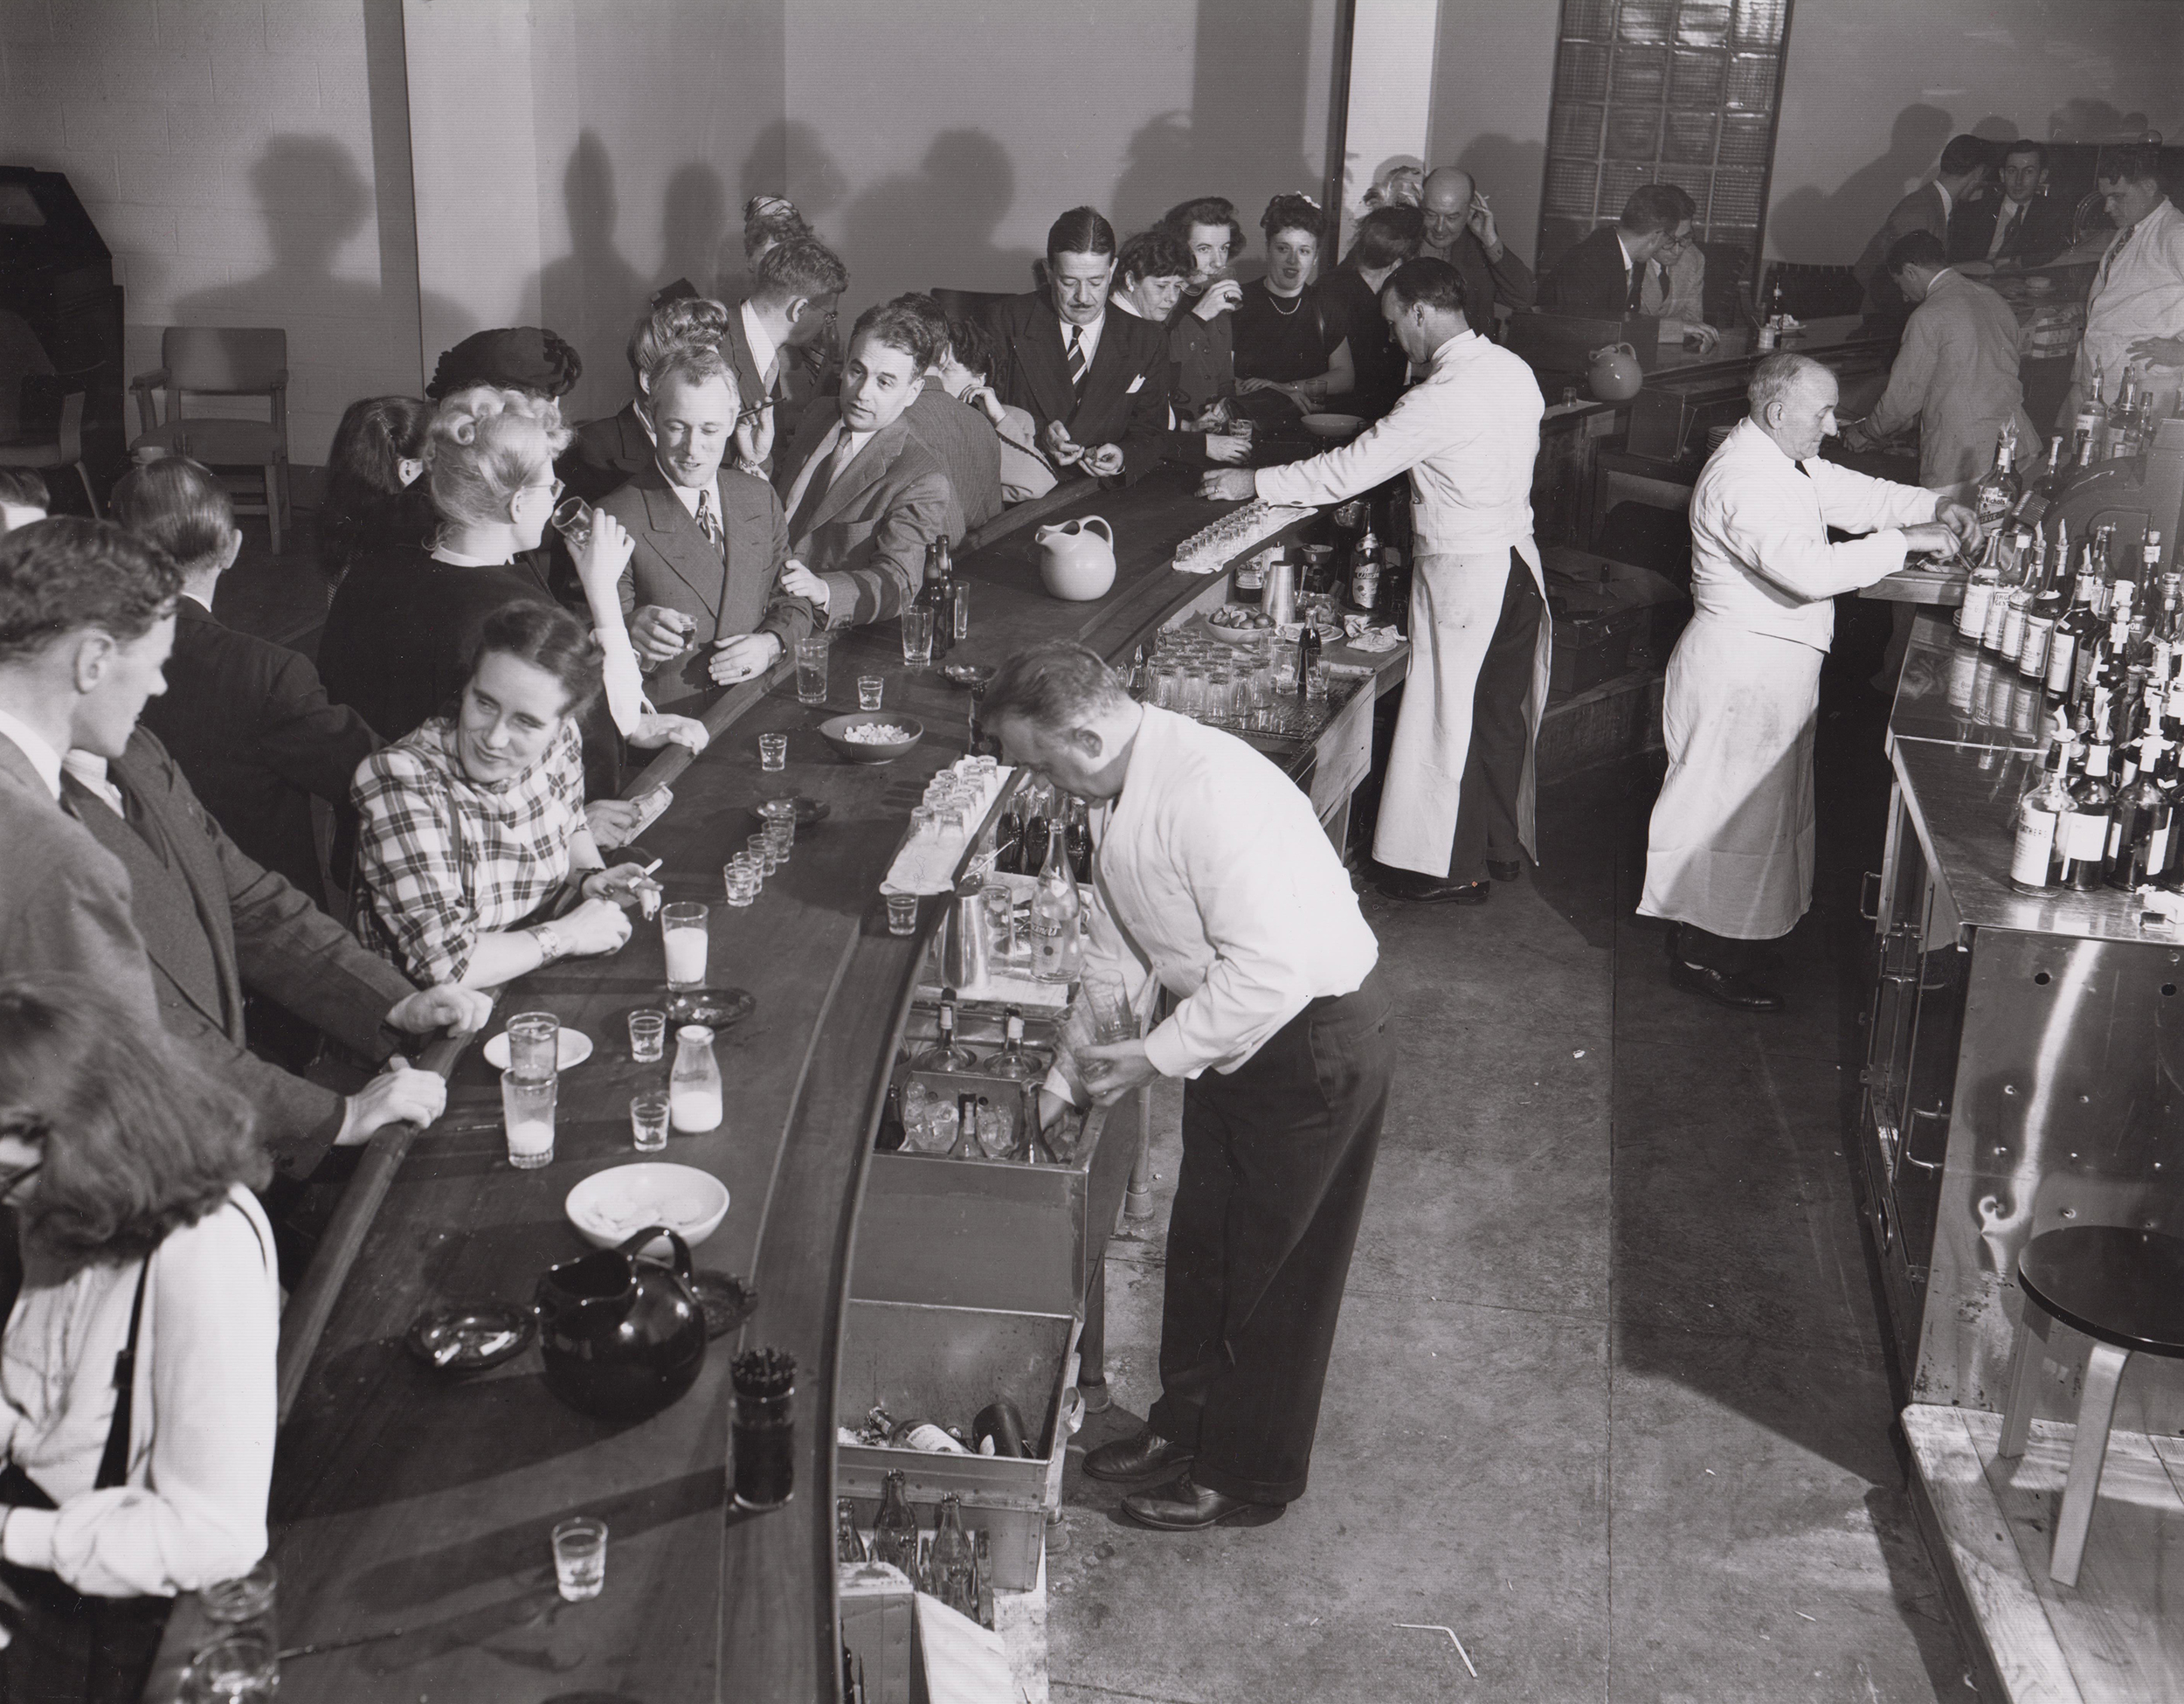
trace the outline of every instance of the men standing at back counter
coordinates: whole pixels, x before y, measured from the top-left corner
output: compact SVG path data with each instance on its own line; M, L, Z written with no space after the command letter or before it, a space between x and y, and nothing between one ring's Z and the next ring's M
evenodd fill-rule
M1823 440L1835 432L1836 377L1810 357L1782 352L1760 361L1749 384L1750 411L1703 468L1691 501L1693 616L1669 660L1664 701L1664 735L1670 765L1651 817L1641 914L1668 920L1670 979L1675 986L1741 1012L1780 1012L1781 998L1750 980L1752 944L1787 935L1810 905L1814 860L1813 745L1821 665L1833 639L1833 596L1874 584L1902 566L1907 551L1976 544L1980 529L1972 511L1924 489L1868 477L1818 457ZM1829 544L1828 528L1871 536Z
M1114 972L1133 988L1155 977L1175 1010L1142 1039L1075 1049L1086 1081L1048 1083L1109 1103L1161 1076L1185 1077L1181 1165L1169 1230L1160 1357L1163 1392L1142 1435L1091 1450L1084 1465L1093 1478L1147 1484L1124 1499L1123 1511L1144 1526L1185 1532L1295 1500L1305 1489L1325 1373L1389 1092L1388 1001L1371 978L1379 952L1344 869L1301 790L1241 739L1153 706L1140 706L1092 651L1053 641L1012 656L989 688L983 714L1009 757L1070 793L1113 807L1098 849L1086 969ZM1059 1116L1059 1096L1041 1094L1042 1118Z

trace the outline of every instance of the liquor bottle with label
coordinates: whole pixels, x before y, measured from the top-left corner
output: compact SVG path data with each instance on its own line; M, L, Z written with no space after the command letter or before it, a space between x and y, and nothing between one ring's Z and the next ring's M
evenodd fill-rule
M2098 364L2095 369L2091 385L2079 402L2073 426L2074 461L2078 468L2090 467L2098 457L2105 433L2107 410L2100 391L2101 378Z
M2179 869L2176 814L2179 765L2177 747L2166 741L2154 770L2154 784L2161 797L2153 812L2145 856L2142 883L2168 883Z
M2050 443L2047 464L2039 483L2040 493L2051 503L2060 495L2068 480L2064 460L2069 443L2069 434L2059 431Z
M2093 613L2095 585L2090 576L2082 572L2077 578L2070 606L2056 625L2049 642L2049 653L2044 683L2049 697L2066 700L2073 696L2077 653L2096 629L2097 620Z
M2137 775L2118 787L2111 814L2110 842L2106 855L2106 882L2110 887L2129 891L2154 878L2148 873L2155 818L2167 800L2156 774L2164 743L2158 731L2150 728L2139 743Z
M937 1072L953 1072L969 1070L975 1062L975 1056L957 1042L957 994L954 987L943 988L937 1015L937 1037L934 1046L917 1056L913 1062L918 1070Z
M2134 454L2132 444L2132 432L2137 406L2138 383L2135 371L2127 367L2114 406L2111 409L2105 425L2105 456L2111 460Z
M1005 1014L1005 1037L1002 1050L987 1057L981 1069L988 1075L1019 1081L1031 1081L1043 1075L1036 1062L1024 1052L1025 1025L1021 1013L1016 1007L1009 1007Z
M2043 892L2056 885L2060 842L2059 829L2074 808L2068 784L2065 745L2060 741L2049 745L2040 779L2019 799L2010 877L2013 887L2026 892Z
M1955 628L1959 635L1974 645L1982 643L1997 593L2000 577L1994 558L1994 544L1991 536L1979 560L1971 569L1955 620Z
M2020 529L2012 530L2003 553L2016 565L2017 584L2008 596L2002 621L1999 649L2004 664L2020 665L2028 623L2034 601L2042 589L2043 568L2037 556L2031 550L2027 534Z
M1075 881L1068 865L1064 833L1049 833L1046 856L1033 904L1031 926L1033 979L1050 983L1066 983L1075 979L1081 956L1080 929L1082 906Z
M2036 588L2027 611L2023 637L2018 651L2017 669L2022 678L2036 682L2043 681L2053 633L2064 611L2064 597L2055 583L2061 565L2048 554L2046 535L2035 526L2031 536L2035 570Z
M1973 508L1982 528L1995 528L2009 515L2022 493L2022 484L2015 470L2015 431L2006 429L1999 440L1994 463L1975 487Z
M2113 793L2108 779L2111 752L2108 745L2098 737L2086 753L2084 772L2072 789L2073 810L2066 823L2058 823L2063 843L2057 875L2058 885L2083 891L2095 891L2102 885Z
M2000 528L1987 534L1982 558L1982 568L1995 574L1994 589L1990 594L1981 635L1982 650L1991 653L2001 653L2013 594L2019 589L2023 566L2005 554L2003 538Z

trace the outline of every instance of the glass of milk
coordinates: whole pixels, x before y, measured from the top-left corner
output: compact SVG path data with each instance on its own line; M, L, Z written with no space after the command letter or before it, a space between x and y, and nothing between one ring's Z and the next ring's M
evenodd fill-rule
M708 941L708 908L701 903L680 903L662 907L660 917L668 987L678 992L701 988L705 985Z
M557 1077L527 1078L510 1070L502 1072L501 1089L508 1160L515 1167L528 1169L548 1166L554 1155Z

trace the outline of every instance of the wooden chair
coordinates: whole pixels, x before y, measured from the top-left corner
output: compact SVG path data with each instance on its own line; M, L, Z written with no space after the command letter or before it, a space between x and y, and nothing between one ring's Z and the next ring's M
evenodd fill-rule
M2019 1257L2017 1275L2024 1306L2013 1345L1998 1459L2015 1459L2025 1451L2049 1337L2058 1325L2093 1340L2084 1375L2065 1487L2055 1524L2049 1576L2066 1587L2077 1584L2103 1470L2120 1380L2132 1353L2184 1359L2184 1238L2127 1227L2087 1226L2059 1229L2032 1237Z
M52 443L12 444L0 447L0 468L43 471L73 468L82 485L92 516L98 517L100 509L84 461L82 426L87 393L77 389L63 397L57 439Z
M278 328L175 327L162 331L162 367L135 376L129 387L137 398L142 430L130 447L133 456L184 454L214 469L259 468L260 502L237 502L237 512L266 514L273 551L279 553L289 512L286 395L288 379L285 331ZM197 415L183 418L183 398L190 396L266 397L271 412L268 420ZM155 406L156 391L165 392L164 408Z

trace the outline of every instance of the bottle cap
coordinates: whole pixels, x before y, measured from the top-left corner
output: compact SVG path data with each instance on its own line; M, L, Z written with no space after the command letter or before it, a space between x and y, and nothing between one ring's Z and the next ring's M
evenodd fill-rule
M714 1040L714 1030L705 1026L695 1024L680 1026L676 1032L679 1041L710 1042Z

